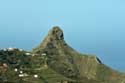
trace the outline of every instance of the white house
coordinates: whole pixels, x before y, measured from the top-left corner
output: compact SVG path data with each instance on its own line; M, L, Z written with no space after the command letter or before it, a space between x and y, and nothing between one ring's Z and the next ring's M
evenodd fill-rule
M20 71L21 75L23 72L24 71Z
M19 74L19 77L24 77L24 74Z
M19 70L16 68L13 70L16 72Z
M35 73L34 78L38 78L38 75L36 74Z
M11 51L12 51L16 48L11 48L11 47L6 50Z
M3 51L7 51L6 47L5 49L4 47Z
M46 53L42 53L42 56L46 56L47 54Z
M27 55L32 55L29 53L24 53Z

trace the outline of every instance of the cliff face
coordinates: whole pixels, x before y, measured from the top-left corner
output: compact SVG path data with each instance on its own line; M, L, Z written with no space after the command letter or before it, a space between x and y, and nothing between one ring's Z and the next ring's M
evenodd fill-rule
M122 74L118 73L120 72L115 71L101 63L101 62L96 56L81 54L76 51L67 44L64 39L64 35L62 30L57 26L55 27L53 27L53 29L49 31L48 35L43 41L40 45L35 48L34 48L32 52L36 54L41 54L45 53L48 58L47 65L48 63L48 66L58 73L65 76L65 77L70 78L75 80L79 80L80 82L84 82L86 80L94 80L98 82L103 82L107 81L115 83L117 83L121 81L123 79Z

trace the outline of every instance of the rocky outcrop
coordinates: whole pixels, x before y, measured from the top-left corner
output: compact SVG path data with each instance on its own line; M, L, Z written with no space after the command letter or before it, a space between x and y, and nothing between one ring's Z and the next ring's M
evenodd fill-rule
M116 73L114 74L119 75L119 73L115 71L110 68L105 66L98 57L91 55L81 54L76 51L67 44L64 39L64 35L62 30L57 26L54 26L49 32L47 36L40 45L35 48L34 48L32 52L35 53L39 54L46 53L48 58L48 62L47 62L50 68L51 68L55 71L69 78L74 79L80 80L83 81L83 79L92 80L102 81L108 80L112 81L116 79L118 77L113 76L112 73ZM109 78L112 77L112 79ZM100 75L102 74L103 76Z

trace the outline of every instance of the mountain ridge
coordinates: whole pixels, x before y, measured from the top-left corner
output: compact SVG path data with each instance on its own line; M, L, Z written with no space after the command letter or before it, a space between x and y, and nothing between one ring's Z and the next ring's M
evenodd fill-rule
M58 59L56 60L60 59L65 58L62 62L71 61L69 60L65 60L70 57L73 60L71 60L73 64L74 67L74 64L77 71L76 75L74 76L78 75L78 78L81 79L83 77L87 77L87 79L97 80L99 79L104 80L108 80L111 76L111 80L114 80L118 78L111 75L110 75L106 77L97 76L98 71L99 72L104 73L100 70L99 69L104 67L105 68L111 72L106 72L106 74L110 73L111 74L115 72L116 72L116 75L120 74L117 71L113 70L110 68L104 65L101 61L101 60L97 59L99 58L95 56L90 56L85 54L81 54L76 51L67 44L64 39L64 35L62 30L57 26L54 27L49 31L48 35L39 46L34 49L33 48L33 52L38 53L42 52L42 48L45 52L46 50L47 55L51 55L55 55L55 56L54 60L56 58ZM47 53L47 49L49 53L51 49L52 50L50 54L48 53ZM58 52L57 55L54 54L56 54L55 50L56 51ZM59 68L54 69L56 70L57 72L58 70L55 69L58 69ZM57 65L63 64L61 63ZM58 58L57 57L57 56L60 57ZM55 61L54 65L56 63ZM71 63L70 66L72 65ZM73 74L73 69L72 72ZM51 57L49 56L47 56L49 57ZM59 63L58 61L57 63ZM65 64L67 64L66 62ZM82 67L83 65L83 69Z
M114 70L102 63L100 59L94 55L84 54L78 52L68 45L65 41L64 37L63 30L60 29L60 27L56 26L50 30L48 34L42 42L30 52L25 51L21 49L21 50L17 48L12 48L0 50L0 83L6 82L19 83L125 83L125 74L119 72L115 70Z

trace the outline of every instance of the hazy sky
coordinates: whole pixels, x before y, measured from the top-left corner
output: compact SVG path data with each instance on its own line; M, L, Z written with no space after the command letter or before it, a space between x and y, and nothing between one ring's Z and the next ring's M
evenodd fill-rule
M0 0L0 48L12 47L16 47L26 49L24 50L29 50L39 44L46 34L51 27L56 25L60 26L63 30L65 34L65 39L72 47L78 51L83 53L94 54L98 56L101 60L104 63L111 67L120 71L125 71L125 18L125 0Z

